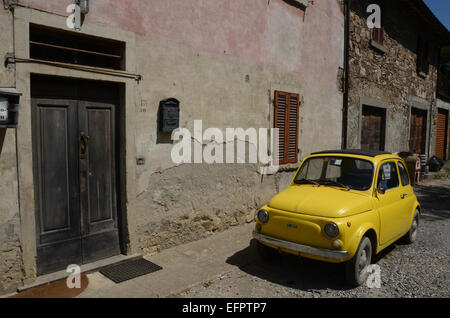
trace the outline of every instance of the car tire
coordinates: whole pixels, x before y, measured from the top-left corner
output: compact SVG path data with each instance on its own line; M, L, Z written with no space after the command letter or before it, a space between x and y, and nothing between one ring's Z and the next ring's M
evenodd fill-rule
M372 242L366 235L361 241L357 251L355 255L351 260L346 263L346 279L348 284L356 287L360 286L367 280L368 276L367 266L371 265L372 255Z
M278 253L277 250L276 250L265 245L259 242L257 242L257 250L258 254L263 261L270 261L277 257Z
M420 215L418 210L416 210L414 214L414 215L410 230L408 232L403 238L403 239L406 244L410 244L414 243L417 239L417 237L419 222Z

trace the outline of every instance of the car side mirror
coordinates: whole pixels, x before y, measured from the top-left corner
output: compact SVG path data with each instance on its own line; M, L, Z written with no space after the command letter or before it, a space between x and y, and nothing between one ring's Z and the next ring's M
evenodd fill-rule
M385 180L381 180L383 181L380 181L378 188L375 190L379 193L383 195L386 193L387 187L387 181Z

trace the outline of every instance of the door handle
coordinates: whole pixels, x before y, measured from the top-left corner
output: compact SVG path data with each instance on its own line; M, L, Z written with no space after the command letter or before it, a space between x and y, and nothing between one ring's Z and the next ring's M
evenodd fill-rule
M87 154L90 141L90 137L88 136L83 132L81 132L80 135L80 158L82 159L86 159L86 156Z
M403 194L400 196L402 200L403 199L407 196L407 195L408 194Z

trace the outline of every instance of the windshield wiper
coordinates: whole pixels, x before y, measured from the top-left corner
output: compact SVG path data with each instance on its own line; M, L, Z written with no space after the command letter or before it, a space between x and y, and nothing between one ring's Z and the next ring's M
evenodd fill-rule
M307 183L314 184L320 187L320 183L316 181L308 179L301 179L299 180L295 180L294 183L296 184L300 184Z
M347 189L349 191L352 189L348 186L339 182L331 180L319 180L320 183L330 184Z

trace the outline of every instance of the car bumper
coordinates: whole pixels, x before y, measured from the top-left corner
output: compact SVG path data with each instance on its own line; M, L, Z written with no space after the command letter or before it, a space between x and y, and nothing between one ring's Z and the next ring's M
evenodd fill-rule
M312 247L278 239L273 237L267 236L253 231L253 238L261 242L269 244L277 247L286 249L297 252L321 257L326 258L338 260L344 260L348 258L349 254L347 251L337 251Z

